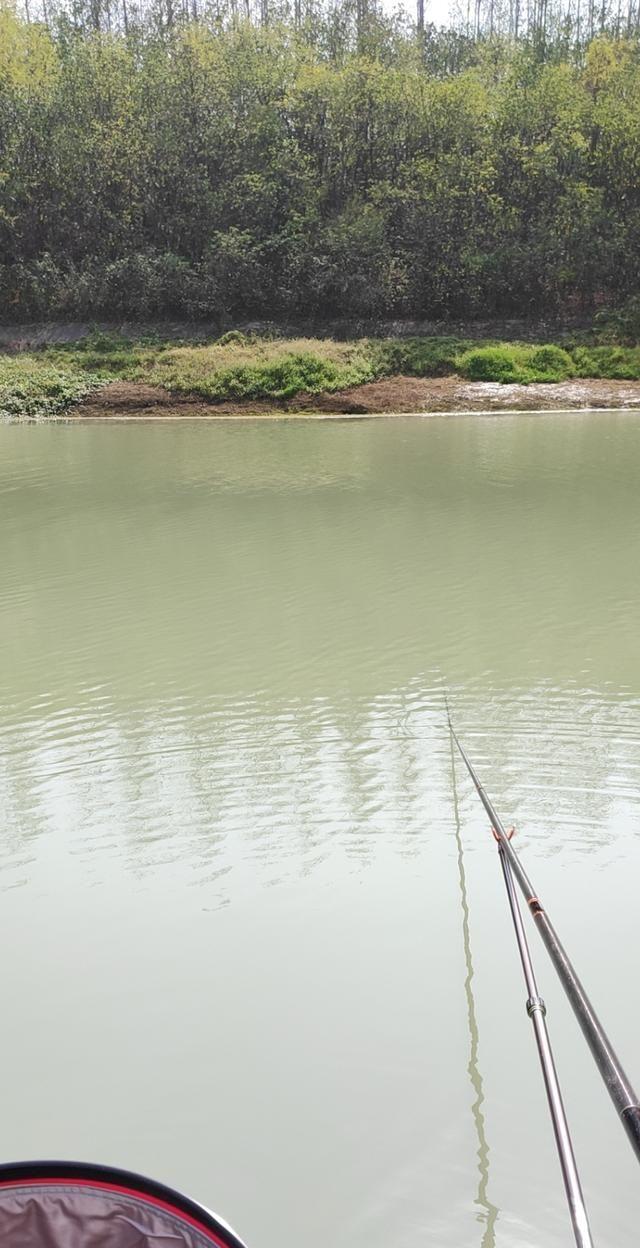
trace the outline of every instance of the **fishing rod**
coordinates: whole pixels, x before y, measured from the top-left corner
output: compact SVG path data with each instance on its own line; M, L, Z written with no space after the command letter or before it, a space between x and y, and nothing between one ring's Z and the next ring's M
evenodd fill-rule
M579 1248L593 1248L593 1242L564 1106L546 1023L546 1007L538 989L510 865L500 842L498 849L528 995L526 1008L533 1025L547 1096L575 1240Z
M593 1242L572 1143L546 1023L546 1006L539 992L509 860L506 855L504 845L509 845L509 837L500 824L495 833L504 880L527 992L526 1010L533 1026L556 1143L574 1237L578 1248L593 1248ZM460 750L462 749L453 729L449 715L450 735ZM468 761L463 751L463 757L469 767Z
M501 861L510 867L518 883L567 996L636 1156L640 1161L640 1105L638 1096L626 1075L572 964L526 873L498 815L454 730L447 703L447 714L450 731L492 825L502 856Z

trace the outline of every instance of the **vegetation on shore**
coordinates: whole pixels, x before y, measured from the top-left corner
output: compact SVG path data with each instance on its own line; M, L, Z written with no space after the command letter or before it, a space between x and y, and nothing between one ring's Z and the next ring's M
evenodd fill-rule
M15 357L0 355L0 420L6 421L18 418L44 419L59 415L72 405L84 399L103 383L102 377L87 370L70 367L64 360L56 363L40 355L19 356Z
M181 343L144 340L134 341L114 335L94 334L81 341L0 355L0 417L28 416L46 418L85 398L93 390L115 379L161 387L179 395L195 395L209 402L262 400L289 401L299 394L330 393L391 376L440 377L456 375L468 380L508 383L557 382L577 378L595 378L640 380L640 346L607 343L590 335L565 340L562 345L512 343L451 337L371 339L340 342L330 339L263 338L233 331L210 343Z
M0 2L0 318L13 322L44 318L208 318L221 330L248 318L422 318L569 317L626 301L640 290L638 145L640 140L640 48L636 2L509 4L478 0L451 29L438 31L405 15L388 15L374 0L244 4L199 0L179 5L169 0L27 0L23 18L8 0Z

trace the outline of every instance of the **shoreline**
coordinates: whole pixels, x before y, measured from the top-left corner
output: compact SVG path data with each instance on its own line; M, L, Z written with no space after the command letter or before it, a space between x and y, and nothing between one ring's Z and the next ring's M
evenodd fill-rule
M299 422L305 423L342 422L364 422L383 420L429 420L439 418L471 417L483 418L490 417L498 419L511 416L548 416L552 415L581 416L600 414L640 414L640 407L579 407L569 408L560 406L540 408L468 409L441 411L374 412L361 414L349 413L296 412L278 411L262 414L249 412L235 415L213 413L209 414L128 415L96 417L72 417L64 414L44 420L39 419L9 422L15 424L98 425L115 425L197 423L276 423Z
M360 417L380 415L606 409L640 409L640 346L580 345L532 347L521 342L482 341L472 349L469 341L440 338L344 341L312 339L263 339L232 336L208 343L137 342L93 336L74 346L50 346L32 351L17 349L0 356L0 419L9 422L123 420Z
M186 420L300 420L426 417L441 415L495 415L521 413L540 414L550 411L640 411L640 382L595 379L554 383L504 384L497 382L468 382L459 377L421 378L399 376L368 383L332 394L300 395L288 402L266 401L208 402L195 395L178 395L160 387L120 381L112 382L83 401L50 419L64 423L173 421Z

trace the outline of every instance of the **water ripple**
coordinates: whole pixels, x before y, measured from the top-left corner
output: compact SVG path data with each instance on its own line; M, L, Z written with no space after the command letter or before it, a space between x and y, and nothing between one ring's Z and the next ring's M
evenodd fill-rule
M184 1140L210 1138L206 1090L233 1145L200 1163L202 1150L188 1147L190 1181L199 1164L232 1187L240 1169L253 1185L243 1204L261 1212L255 1242L280 1243L280 1217L289 1218L289 1243L363 1245L564 1243L562 1200L534 1073L528 1078L518 994L486 818L466 777L458 772L455 816L444 694L448 694L458 730L505 822L516 824L523 857L554 900L622 1033L635 1042L634 1001L616 993L606 949L633 949L634 880L640 863L640 699L637 464L640 460L640 422L609 416L585 421L541 417L294 427L1 429L0 516L3 550L0 602L0 888L7 946L23 933L5 971L27 1020L21 1042L5 1039L7 1069L19 1069L43 1029L35 1004L57 1019L75 978L59 979L59 966L87 965L68 1017L111 1038L118 1018L130 1019L121 1065L111 1040L105 1068L119 1072L101 1108L115 1135L99 1137L105 1156L140 1129L130 1115L140 1096L153 1141L175 1136L162 1165L179 1169ZM602 1125L580 1136L597 1201L616 1224L616 1248L636 1242L603 1190ZM573 1106L592 1105L573 1057L573 1033L557 1025ZM59 1064L36 1103L75 1083L51 1033L46 1042ZM285 1200L269 1205L283 1171L301 1203L301 1222ZM309 1226L319 1181L332 1220ZM152 1116L160 1082L173 1104L161 1123ZM26 1114L22 1102L8 1109L17 1138ZM229 1031L202 1011L218 1000ZM596 931L586 904L597 895L602 919ZM47 1063L40 1051L29 1060L30 1081ZM526 1140L512 1119L516 1103L527 1120ZM149 1063L159 1078L129 1084ZM138 1168L155 1169L154 1143ZM93 1048L74 1040L75 1061Z

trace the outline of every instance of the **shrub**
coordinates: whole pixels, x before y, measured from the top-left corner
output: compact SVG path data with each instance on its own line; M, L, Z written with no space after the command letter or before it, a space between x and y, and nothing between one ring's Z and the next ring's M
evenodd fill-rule
M230 330L220 336L216 341L216 345L221 346L226 346L231 344L248 345L250 340L246 334L238 330Z
M533 349L526 357L526 370L530 375L528 380L542 382L555 382L565 380L574 374L575 368L572 358L566 351L559 347L551 345L546 345Z
M583 378L601 378L615 380L640 380L640 347L627 347L601 346L597 347L576 347L572 353L576 375Z
M605 340L630 344L636 344L640 342L640 295L635 295L630 298L620 307L616 309L607 309L598 313L595 319L600 339Z
M476 348L467 351L457 358L457 369L465 377L473 381L502 382L518 382L528 379L517 362L515 348L502 346Z
M86 397L93 390L103 383L99 376L78 376L31 359L11 359L0 356L0 420L12 420L24 418L43 419L59 414L72 404Z
M437 377L450 375L456 371L457 357L471 344L455 337L433 337L386 340L372 344L372 354L377 376L399 374L403 373L414 376Z
M215 400L230 398L288 398L300 391L313 392L330 391L373 379L376 374L368 344L315 339L268 340L256 337L243 341L234 340L223 344L219 341L200 346L177 346L155 353L151 352L131 376L131 380L144 380L165 386L170 391L196 394Z
M533 347L516 344L500 344L495 346L474 348L465 352L457 361L459 371L470 380L507 383L558 382L575 375L576 367L571 354L562 348L552 345Z
M253 365L241 364L219 370L193 384L189 388L209 398L221 400L231 398L267 398L288 399L301 392L316 393L329 392L370 379L373 373L365 367L356 365L343 367L309 353L288 355L265 363Z

